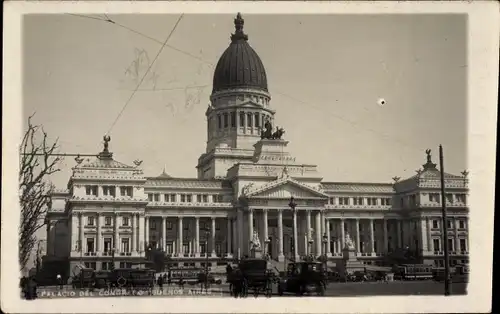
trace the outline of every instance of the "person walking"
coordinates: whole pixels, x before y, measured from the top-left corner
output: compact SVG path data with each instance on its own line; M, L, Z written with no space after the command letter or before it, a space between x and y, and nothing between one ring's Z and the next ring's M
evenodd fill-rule
M63 286L63 283L62 278L60 274L57 274L56 279L59 290L62 290Z
M163 292L163 287L164 281L163 276L160 275L158 278L157 283L161 292Z

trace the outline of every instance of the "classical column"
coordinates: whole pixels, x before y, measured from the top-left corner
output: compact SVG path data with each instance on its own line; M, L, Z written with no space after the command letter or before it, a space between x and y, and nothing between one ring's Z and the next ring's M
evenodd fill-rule
M238 209L237 212L237 219L238 231L240 232L236 232L238 244L237 253L238 259L242 258L241 257L241 251L243 247L243 211L242 209Z
M163 216L162 219L162 241L161 245L164 252L166 249L166 233L167 235L166 228L166 218L168 217Z
M114 234L115 238L114 240L115 244L114 246L115 248L115 252L120 252L119 247L120 247L119 238L119 231L118 224L119 226L118 220L119 216L116 212L115 214L114 229Z
M248 211L248 216L249 234L249 242L248 244L250 248L250 241L252 241L254 229L253 224L253 209L250 208ZM245 116L246 118L246 113Z
M267 209L263 209L263 234L264 242L265 242L269 240L268 229L268 213ZM267 252L267 247L266 250ZM266 243L262 243L264 244ZM267 253L269 253L268 251Z
M229 256L232 252L232 237L231 228L232 222L231 218L227 217L227 231L226 229L227 235L227 253Z
M144 247L144 251L146 251L149 245L149 222L150 218L149 216L145 216L144 218L145 222L145 234Z
M401 225L401 220L398 219L397 222L397 238L398 248L402 248L402 241L401 232L402 234Z
M137 218L138 222L138 247L138 251L144 253L145 249L145 218L144 213L140 213Z
M293 229L294 247L294 257L297 261L299 256L298 251L298 241L297 222L297 210L295 209L293 209Z
M236 251L237 239L237 234L236 230L238 230L237 227L237 220L238 219L235 218L231 219L232 224L231 235L232 240L231 245L231 252L234 257L237 253Z
M284 260L283 249L284 245L283 240L283 223L282 210L280 209L278 209L278 233L279 237L278 250L278 260L280 261ZM295 237L296 229L296 225L294 225L294 235ZM294 220L294 224L296 224L295 218Z
M130 219L131 228L132 232L130 242L131 240L130 247L130 252L132 252L132 253L136 251L136 238L137 234L135 226L136 226L136 222L135 220L136 214L134 213L131 214Z
M326 219L325 224L325 228L327 236L327 243L326 252L327 256L331 256L331 223L330 219Z
M82 213L79 213L79 247L81 252L85 251L84 250L84 231L83 218L84 218Z
M454 228L455 238L455 251L458 252L460 251L459 239L458 224L458 219L457 221L456 217L453 217Z
M386 218L383 219L383 223L384 247L384 251L387 252L388 252L388 228L387 224L388 222Z
M216 222L215 217L211 217L211 236L212 256L216 256L215 247L215 238L216 226Z
M361 252L360 239L360 219L358 218L356 218L355 223L356 242L356 248L357 252Z
M95 241L96 245L95 250L98 254L99 253L101 252L101 223L100 219L101 213L98 212L96 215L97 232Z
M373 218L371 218L369 219L370 225L370 234L371 248L371 252L372 254L375 253L374 244L374 231Z
M78 227L79 222L79 218L77 214L75 213L74 212L71 216L71 251L78 251L79 239L79 225Z
M200 229L199 222L200 218L199 217L195 217L195 256L198 257L199 257L200 239L200 235L199 233Z
M183 221L183 217L178 217L178 249L177 251L179 256L182 257L183 257Z
M427 251L432 252L434 251L433 246L431 235L431 226L429 217L427 217L425 218L426 222L426 226L427 242Z
M340 219L341 238L340 248L340 253L341 253L345 244L345 222L343 218Z
M315 231L316 239L316 256L317 256L321 255L322 249L322 237L321 218L321 213L322 212L318 211L315 216L316 220L315 222L316 232Z

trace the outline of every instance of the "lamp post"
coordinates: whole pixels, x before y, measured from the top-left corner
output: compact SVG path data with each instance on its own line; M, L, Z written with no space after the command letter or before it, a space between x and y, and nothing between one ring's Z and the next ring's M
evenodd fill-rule
M297 228L297 224L296 219L294 219L293 224L293 232L292 253L294 257L294 261L296 262L296 250L295 243L297 239L296 240ZM295 218L296 212L295 212L297 204L296 203L293 196L291 196L290 199L289 206L291 209L294 216Z
M209 261L208 252L208 239L210 235L210 231L207 227L205 230L205 253L206 257L205 264L205 290L208 291L208 259Z
M264 254L263 254L265 259L267 260L267 255L266 255L268 252L269 251L268 248L270 242L269 238L268 238L264 240Z
M323 253L324 267L326 271L327 263L327 252L328 238L326 232L325 232L323 236L323 243L324 249Z

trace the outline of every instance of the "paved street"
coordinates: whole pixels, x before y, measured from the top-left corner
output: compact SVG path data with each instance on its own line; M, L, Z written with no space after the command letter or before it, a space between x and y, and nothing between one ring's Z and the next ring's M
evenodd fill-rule
M368 296L409 295L439 295L444 293L444 283L440 283L432 281L425 281L407 282L396 281L387 283L381 282L369 282L329 283L325 296L331 297ZM155 287L152 295L142 291L136 291L130 292L123 290L116 290L111 292L100 290L91 291L81 290L74 290L67 286L60 290L55 287L44 287L39 289L38 294L40 298L64 298L87 297L109 297L126 296L137 297L141 296L158 297L192 297L196 296L211 297L229 297L229 286L225 283L224 285L214 286L207 291L201 291L200 286L185 286L183 290L176 286L164 287L163 291ZM459 295L464 295L466 292L466 283L454 283L452 286L452 294ZM277 289L274 287L273 297L277 297ZM285 296L295 296L293 293Z

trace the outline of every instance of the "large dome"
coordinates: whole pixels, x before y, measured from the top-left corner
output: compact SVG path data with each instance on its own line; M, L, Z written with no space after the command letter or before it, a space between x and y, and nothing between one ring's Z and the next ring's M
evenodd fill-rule
M248 36L243 31L244 21L239 12L235 20L234 20L236 31L231 37L231 43L221 56L214 71L213 84L213 92L238 88L251 88L268 92L266 72L260 57L248 43Z

